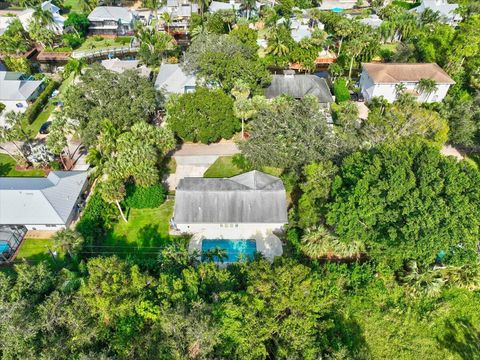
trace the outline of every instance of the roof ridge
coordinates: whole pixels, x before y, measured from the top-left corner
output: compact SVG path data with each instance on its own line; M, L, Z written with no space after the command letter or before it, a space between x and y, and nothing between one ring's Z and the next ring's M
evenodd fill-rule
M45 189L41 189L39 190L42 195L45 199L50 205L51 207L57 215L61 221L66 221L66 219L63 219L63 218L59 213L55 207L50 200L43 191ZM53 188L56 185L52 183ZM49 181L51 182L50 179ZM47 179L48 181L48 178Z

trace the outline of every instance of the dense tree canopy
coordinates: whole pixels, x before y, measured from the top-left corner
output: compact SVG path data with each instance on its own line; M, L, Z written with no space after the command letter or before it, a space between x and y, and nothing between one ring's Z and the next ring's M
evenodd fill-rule
M111 72L100 66L93 66L80 77L80 82L75 86L69 87L65 95L64 116L77 122L77 129L84 143L88 147L94 143L101 130L100 123L107 118L118 131L126 131L136 122L147 122L152 119L162 99L148 79L141 77L136 71L127 71L122 74Z
M347 242L356 241L366 242L373 257L384 259L385 262L398 267L407 259L414 259L423 264L432 264L441 251L446 252L451 263L460 264L475 259L479 233L479 220L477 214L480 209L479 176L478 170L466 163L442 156L437 149L428 145L423 141L414 141L404 144L389 144L368 152L356 152L343 161L332 187L332 198L327 216L327 222L332 226L341 239Z
M188 141L199 141L205 143L215 142L223 138L228 139L237 131L240 129L240 121L234 116L233 109L233 99L220 90L211 90L204 88L197 88L196 92L184 94L176 97L171 97L166 105L167 113L167 122L170 128L182 139Z

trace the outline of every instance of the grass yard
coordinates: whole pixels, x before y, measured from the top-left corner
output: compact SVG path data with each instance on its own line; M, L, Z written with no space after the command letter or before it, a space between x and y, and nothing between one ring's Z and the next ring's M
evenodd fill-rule
M208 168L204 175L205 178L218 178L229 177L234 176L240 174L244 171L232 163L233 156L221 156Z
M65 7L69 7L70 8L72 12L83 13L83 10L81 5L81 1L77 0L64 0L63 4L64 4Z
M221 156L208 168L204 175L205 178L227 178L246 172L237 166L232 162L234 156ZM282 169L271 167L265 167L259 170L261 171L274 176L280 176L282 173Z
M120 37L116 39L103 38L98 36L91 36L87 37L85 41L76 51L83 51L99 49L112 48L120 47L128 45L132 37Z
M0 176L7 177L41 177L45 176L44 170L39 169L35 169L31 170L19 171L15 169L16 162L9 155L1 153L0 156Z
M32 261L53 260L48 250L50 248L53 252L53 241L50 239L38 239L28 238L23 240L19 251L16 258L16 261L23 260Z
M173 237L169 235L169 221L173 214L173 209L174 201L168 200L158 208L146 209L130 209L128 213L128 222L126 223L120 219L113 229L102 243L106 247L101 249L104 254L113 253L122 255L135 254L156 257L161 247L171 243L174 239L178 240L178 237Z

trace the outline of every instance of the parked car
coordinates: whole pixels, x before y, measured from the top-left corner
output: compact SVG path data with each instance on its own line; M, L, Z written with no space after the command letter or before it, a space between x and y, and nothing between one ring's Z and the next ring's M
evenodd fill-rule
M49 132L49 128L51 124L51 121L48 121L41 125L40 130L39 129L40 134L48 134Z

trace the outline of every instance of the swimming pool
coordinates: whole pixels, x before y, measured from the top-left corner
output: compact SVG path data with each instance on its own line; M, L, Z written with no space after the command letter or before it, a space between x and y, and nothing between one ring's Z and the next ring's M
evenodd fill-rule
M252 239L237 239L239 240L231 239L202 239L202 253L216 248L225 249L227 257L223 262L235 262L241 260L249 259L253 259L255 252L257 251L256 246L256 241ZM215 262L220 260L218 258L214 257Z

